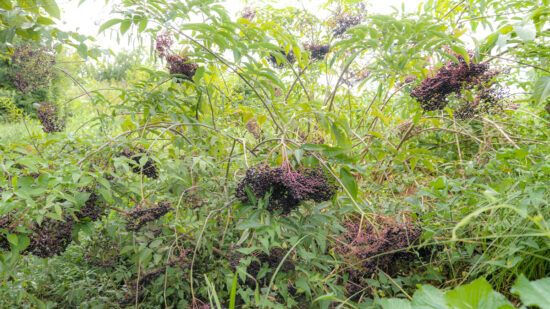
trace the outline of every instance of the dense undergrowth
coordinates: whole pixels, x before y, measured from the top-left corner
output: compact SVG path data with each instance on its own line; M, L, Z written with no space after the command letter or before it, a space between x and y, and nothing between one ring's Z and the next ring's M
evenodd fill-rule
M414 14L375 15L355 1L327 2L336 11L325 21L298 8L248 7L236 18L228 15L221 2L205 1L125 1L100 30L120 26L117 32L151 36L151 61L140 61L134 54L117 56L121 63L60 68L61 60L46 63L61 74L51 80L42 67L28 69L17 85L46 89L59 78L67 78L66 93L21 112L11 97L3 101L3 114L15 118L0 127L0 306L4 308L124 308L508 308L532 306L549 309L550 265L549 185L550 115L545 108L550 96L547 1L428 1ZM37 48L29 57L48 58L51 51ZM483 39L473 35L482 28L489 32ZM94 55L76 44L81 57ZM13 55L19 50L7 44L5 53ZM48 44L39 36L33 44Z

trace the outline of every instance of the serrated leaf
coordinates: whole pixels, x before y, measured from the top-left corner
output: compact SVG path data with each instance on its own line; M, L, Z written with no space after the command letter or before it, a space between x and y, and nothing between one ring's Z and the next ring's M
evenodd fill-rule
M410 309L411 305L410 301L406 300L407 299L391 298L382 298L384 299L379 299L378 302L382 307L384 309Z
M519 295L522 302L524 306L537 306L543 309L550 309L550 298L548 297L550 289L550 278L546 278L534 281L530 281L522 274L511 289L510 291L514 294Z
M423 285L414 293L412 303L412 307L416 309L447 309L450 308L446 305L445 300L444 293L436 288L432 286L428 285Z
M58 6L55 0L42 0L42 6L46 12L56 19L60 19L60 11Z
M533 98L536 104L543 104L550 95L550 75L544 75L546 76L541 76L536 82L534 87Z
M467 50L464 48L460 46L452 45L451 48L454 52L463 57L468 65L470 64L470 58Z
M146 28L148 23L148 20L146 19L142 19L139 23L138 27L138 31L139 33L143 32Z
M88 50L87 46L83 43L82 43L77 47L77 51L80 56L84 59L87 59L88 55Z
M123 35L127 32L132 24L132 21L130 20L125 20L121 22L120 29L120 33Z
M459 287L446 293L445 296L446 304L454 309L471 309L476 308L480 309L489 308L499 308L502 304L499 302L503 299L498 299L500 294L492 290L492 287L487 280L483 278L479 278L470 284ZM501 304L495 307L485 307L486 304Z
M13 248L17 247L18 243L18 238L16 234L10 234L6 237L9 243L10 243L12 248Z
M253 247L247 248L241 248L237 249L237 251L246 255L248 255L255 251L260 249L260 247L254 246Z

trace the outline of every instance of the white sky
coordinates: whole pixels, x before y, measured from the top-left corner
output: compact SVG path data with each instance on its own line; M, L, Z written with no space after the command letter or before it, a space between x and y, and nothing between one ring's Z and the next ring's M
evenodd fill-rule
M62 11L61 21L59 23L59 27L66 31L76 31L82 34L95 37L100 48L109 48L115 51L119 51L125 48L130 49L127 38L122 38L118 44L114 32L108 31L101 35L97 34L100 25L111 18L110 14L112 5L119 1L111 0L107 5L105 0L87 0L79 6L80 0L57 0L58 4ZM293 6L299 8L305 8L321 17L328 14L321 11L320 6L326 1L320 0L275 0L273 1L261 0L259 1L247 1L249 6L262 6L262 4L269 4L275 7L280 7ZM402 3L405 3L405 8L407 12L415 11L422 0L375 0L366 2L369 14L378 13L384 14L393 12L392 5L400 9ZM226 8L232 15L236 16L246 5L244 0L225 0ZM116 25L114 29L118 29Z

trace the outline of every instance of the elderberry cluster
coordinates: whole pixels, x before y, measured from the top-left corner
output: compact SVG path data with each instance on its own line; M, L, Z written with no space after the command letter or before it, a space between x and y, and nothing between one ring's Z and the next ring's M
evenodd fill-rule
M0 229L8 229L11 223L12 223L12 219L10 215L8 214L9 215L0 216ZM6 250L10 250L10 246L9 242L3 233L0 233L0 249Z
M167 213L172 209L170 202L159 202L155 207L144 209L137 207L131 210L127 215L126 230L131 231L139 231L144 225L161 217Z
M54 219L47 217L43 220L41 224L35 223L31 228L31 234L28 235L30 239L30 245L21 253L25 254L29 253L36 256L44 258L49 258L55 255L59 255L65 251L71 241L74 221L73 217L65 214L63 221Z
M311 54L311 58L315 60L323 60L330 50L330 46L326 44L317 44L311 43L313 44L306 44L304 49L308 50Z
M75 215L80 221L85 218L89 218L93 222L98 220L103 214L105 210L102 206L99 200L99 197L91 188L87 187L84 191L90 194L89 198L87 199L85 203Z
M176 74L183 75L190 79L194 76L198 68L198 64L190 62L190 60L187 56L183 56L176 54L170 54L166 56L166 60L168 64L170 74Z
M44 133L62 132L65 127L65 124L63 120L59 118L57 105L55 104L43 102L38 105L40 105L37 111L37 117L42 125Z
M26 43L15 48L11 60L11 65L9 74L16 88L23 92L28 92L46 87L47 87L54 76L54 72L55 58L51 49L46 47L38 48Z
M255 9L248 6L246 6L243 11L241 17L241 18L246 19L249 21L252 21L257 13Z
M334 37L339 38L343 37L346 31L350 28L354 26L358 25L362 22L366 15L366 7L362 2L357 9L355 13L347 12L341 12L334 17L329 21L329 25L331 26Z
M434 76L428 76L416 87L411 91L410 96L418 101L423 109L427 111L441 110L448 105L448 95L455 94L459 96L463 90L476 89L479 93L475 100L486 102L497 101L501 99L488 90L494 78L498 73L498 71L490 69L488 63L476 63L472 61L468 64L462 55L454 54L459 62L450 61L444 66L438 70ZM472 109L477 110L476 101L469 103Z
M165 267L161 267L161 268L154 270L148 272L142 275L139 281L136 279L126 283L127 291L127 296L118 301L119 305L126 306L130 305L135 302L136 298L141 299L143 295L143 289L152 283L154 279L158 277L165 271Z
M268 268L272 271L276 269L283 260L283 259L287 252L283 249L278 247L274 247L269 250L269 254L267 254L261 250L254 251L246 256L254 257L254 258L247 267L246 271L252 278L257 278L263 264L267 264ZM238 253L230 254L230 265L234 271L238 265L241 264L240 260L246 257L245 255ZM284 260L279 271L286 272L291 271L295 269L295 263L290 257ZM247 276L245 283L249 286L253 288L256 286L256 281ZM267 278L271 276L266 276Z
M293 51L291 50L287 53L279 49L278 53L279 53L285 57L286 61L290 64L291 64L295 63L296 59L296 58ZM267 58L267 59L270 64L279 69L283 68L286 64L284 62L278 63L278 61L276 57L272 54Z
M49 258L55 255L59 255L65 251L71 241L74 221L73 216L65 215L62 220L57 220L47 217L39 224L35 222L29 229L31 231L27 236L29 237L30 241L29 245L20 254L30 254L44 258ZM0 216L0 229L8 229L9 232L16 227L18 223L13 224L15 226L11 226L15 218L11 214ZM0 234L0 249L6 250L10 250L10 245L4 234Z
M159 175L158 172L158 168L156 164L152 159L148 157L146 153L142 148L138 148L138 154L126 148L121 154L123 156L133 160L133 162L129 162L130 167L131 167L133 172L137 174L142 174L148 177L153 179L157 179ZM143 166L140 166L140 160L142 156L147 156L147 161Z
M180 55L175 53L171 52L170 48L174 42L172 37L169 33L165 33L160 35L155 38L155 49L157 53L160 58L164 58L167 62L168 67L170 74L174 74L181 75L185 76L187 79L191 79L195 74L199 66L195 63L191 62L190 61L189 57Z
M174 42L173 37L168 33L165 33L161 34L155 38L155 49L159 56L159 57L163 58L169 54L170 48Z
M111 267L115 265L119 260L120 247L114 240L106 235L100 234L99 236L95 236L88 244L86 247L84 257L87 263L93 265L100 267Z
M258 199L264 198L266 194L270 193L267 209L271 211L282 210L282 214L287 214L298 206L301 201L312 200L316 202L328 201L333 197L336 191L336 186L329 179L321 169L308 169L290 170L284 167L277 167L273 168L265 166L261 167L252 167L247 170L245 178L240 182L236 188L236 197L243 202L249 201L246 189L247 187L254 195Z
M348 221L343 224L346 230L339 238L334 251L341 256L351 266L346 270L349 275L349 282L347 286L348 293L351 295L361 289L362 279L375 273L380 269L391 274L395 272L399 261L410 260L414 258L413 254L404 250L411 245L416 243L420 237L422 232L421 227L414 225L409 222L405 223L401 223L397 222L392 219L379 217L376 224L377 229L368 223L363 222L363 227L359 220Z

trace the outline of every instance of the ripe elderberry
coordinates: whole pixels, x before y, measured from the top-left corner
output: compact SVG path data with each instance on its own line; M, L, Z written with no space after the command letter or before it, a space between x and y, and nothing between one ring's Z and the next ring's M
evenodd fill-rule
M288 64L292 64L296 62L296 59L293 51L291 50L287 53L279 49L278 53L279 53L285 57L286 61ZM280 69L284 67L285 63L283 62L279 63L276 57L272 54L267 58L267 59L269 63L270 63L275 67Z
M90 188L86 186L85 191L90 194L89 198L87 199L85 203L75 215L80 221L85 218L89 218L93 222L98 220L103 214L105 210L103 206L99 200L99 196Z
M126 229L129 231L138 231L147 223L155 220L161 217L167 213L172 209L170 202L159 202L155 207L144 209L137 207L133 209L128 213L127 218Z
M25 254L29 253L38 257L47 258L63 253L71 242L74 221L73 216L65 215L62 221L46 217L39 226L36 222L31 229L31 234L28 235L30 239L30 245L21 253Z
M273 168L264 166L262 167L252 167L247 170L245 178L240 182L236 188L236 197L243 202L249 201L246 189L248 187L257 199L264 198L267 193L271 193L267 209L271 211L282 210L282 214L287 214L298 206L301 201L312 200L316 202L328 201L333 197L336 191L336 187L328 178L321 169L307 169L291 170L285 167L277 167Z
M252 278L247 276L245 283L249 286L253 288L256 286L256 281L251 278L257 279L258 275L263 264L267 264L268 268L273 271L282 263L280 270L282 272L288 272L295 269L295 262L289 257L282 262L286 254L285 250L278 247L274 247L269 250L269 254L267 254L261 250L256 250L246 256L235 251L229 255L230 266L234 271L241 262L239 261L247 256L254 257L254 258L247 267L246 271ZM271 277L267 276L263 279Z
M311 52L311 58L314 60L322 60L327 55L330 50L330 46L326 44L317 44L311 43L313 44L306 44L305 49Z
M0 229L5 229L8 233L10 232L8 229L12 222L13 218L10 214L6 215L0 216ZM0 232L0 249L7 250L5 251L10 250L10 244L8 240L7 239L6 234Z
M199 66L195 63L190 62L190 60L187 56L183 56L176 54L170 54L166 55L166 61L167 61L170 74L176 74L183 75L190 80L195 74Z
M377 222L378 228L376 229L371 225L365 222L360 226L360 220L351 220L344 223L346 231L340 235L339 240L335 245L334 252L341 256L346 263L351 266L345 271L349 274L349 279L347 287L348 293L351 295L361 289L362 279L374 274L380 269L391 274L395 272L399 261L408 260L415 258L413 254L404 250L411 245L416 243L420 237L422 232L421 227L414 225L410 222L404 223L397 222L390 218L377 217Z
M451 94L455 94L460 97L462 91L476 88L479 92L476 100L484 106L495 105L502 97L491 91L488 91L494 78L498 74L498 70L490 70L488 63L476 63L472 61L468 64L462 55L454 54L459 62L450 61L436 72L435 75L426 77L422 82L411 91L410 96L418 101L423 109L427 111L441 110L448 105L448 98ZM472 106L464 107L464 110L459 112L459 116L464 118L468 116L471 111L481 111L474 101L467 104ZM469 56L473 59L473 53Z
M257 13L255 9L248 6L246 6L243 11L241 17L241 18L246 19L249 21L252 21Z
M54 77L54 70L55 60L53 52L50 48L45 47L37 48L29 44L25 44L15 48L14 52L11 58L11 65L9 74L16 88L23 92L29 92L38 89L44 88L48 86L50 82Z
M62 132L65 128L65 124L63 120L59 118L58 112L58 108L56 104L41 102L37 111L37 116L39 120L43 127L43 131L46 133L58 132Z
M140 166L140 160L142 156L147 156L145 150L138 146L138 154L137 154L129 149L125 149L121 154L123 156L133 160L135 162L129 162L129 166L131 167L133 172L137 174L142 174L148 177L153 179L157 179L159 175L158 174L158 168L155 162L151 158L147 157L146 163L142 166Z
M342 38L347 30L352 27L358 25L362 22L366 15L366 7L362 2L357 9L355 13L347 12L341 12L332 17L328 24L332 28L332 32L335 38Z
M169 33L163 33L155 38L155 49L160 58L163 58L167 56L174 41L172 35Z

